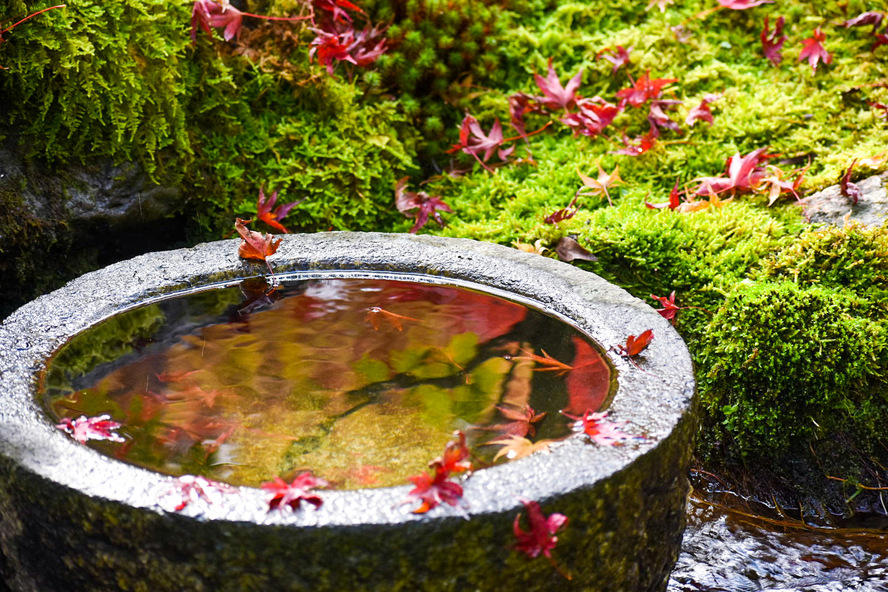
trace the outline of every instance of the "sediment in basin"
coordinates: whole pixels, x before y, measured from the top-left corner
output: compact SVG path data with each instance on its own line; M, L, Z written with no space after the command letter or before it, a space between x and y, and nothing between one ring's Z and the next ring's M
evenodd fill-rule
M547 452L478 472L464 482L465 517L445 505L419 517L401 504L410 486L325 493L322 508L269 513L265 492L244 486L212 503L199 500L177 513L164 510L157 502L171 488L171 478L108 459L70 440L51 423L34 401L35 381L44 363L69 337L118 312L170 292L256 275L261 267L238 260L233 240L140 257L83 277L15 312L0 328L3 397L0 401L0 540L3 576L11 589L117 590L369 589L488 590L662 590L680 546L692 425L693 384L691 363L683 343L667 322L648 306L593 275L555 261L497 246L469 241L398 235L336 233L287 237L272 263L278 271L356 270L421 274L471 281L533 300L543 310L566 317L605 348L625 341L627 336L653 327L656 338L634 366L613 353L610 360L619 371L618 387L610 407L611 415L644 437L622 446L600 447L578 438L567 439ZM538 500L546 513L559 512L571 518L553 554L573 579L567 582L544 559L531 560L513 551L512 521L523 508L519 500Z

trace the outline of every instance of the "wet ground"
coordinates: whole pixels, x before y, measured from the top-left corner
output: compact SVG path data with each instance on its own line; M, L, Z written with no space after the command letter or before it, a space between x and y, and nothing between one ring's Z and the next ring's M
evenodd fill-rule
M815 527L781 516L765 517L747 502L730 496L694 493L688 503L688 527L684 536L683 549L669 583L668 592L869 592L888 591L888 530L868 529L831 529Z

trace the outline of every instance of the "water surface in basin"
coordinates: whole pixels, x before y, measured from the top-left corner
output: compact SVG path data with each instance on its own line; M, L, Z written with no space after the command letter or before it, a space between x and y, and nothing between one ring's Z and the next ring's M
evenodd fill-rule
M121 460L173 475L194 474L238 485L257 485L279 475L286 478L306 469L343 489L401 484L427 467L459 429L465 433L477 467L491 463L503 446L488 443L514 434L534 443L570 436L573 415L603 408L612 389L612 370L598 347L569 324L517 302L462 287L385 279L352 277L285 281L273 290L262 279L163 300L120 314L72 339L49 363L41 398L53 419L104 416L120 423L121 442L88 440L87 444Z

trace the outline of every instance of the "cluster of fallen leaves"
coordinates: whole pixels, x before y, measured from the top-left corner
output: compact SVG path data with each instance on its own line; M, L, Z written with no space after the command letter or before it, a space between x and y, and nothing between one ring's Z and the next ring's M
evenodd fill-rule
M366 16L362 9L348 0L314 0L307 4L309 14L290 17L274 17L243 12L230 4L229 0L194 0L191 22L191 37L195 43L199 29L212 36L212 29L221 29L225 41L238 40L244 17L266 20L285 21L311 21L310 29L316 36L309 44L308 58L310 62L317 60L331 76L337 64L343 62L359 67L366 67L378 59L386 50L385 29L368 23L361 29L355 28L351 13Z

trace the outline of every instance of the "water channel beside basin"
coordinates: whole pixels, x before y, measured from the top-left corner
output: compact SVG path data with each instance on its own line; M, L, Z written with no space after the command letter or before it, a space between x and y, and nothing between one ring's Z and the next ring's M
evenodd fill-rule
M182 294L268 275L266 265L238 259L236 241L223 241L175 251L148 254L84 276L14 312L0 327L0 572L9 590L468 590L664 590L681 546L693 432L694 383L690 356L676 331L649 306L596 276L560 262L500 246L466 240L381 234L326 233L286 236L271 264L280 277L301 281L363 277L399 282L409 279L438 286L466 285L528 305L549 316L569 323L596 345L617 379L604 408L633 438L613 447L594 444L584 433L570 435L541 452L474 472L460 481L464 494L462 507L440 506L421 516L403 503L412 485L319 491L323 506L270 512L267 491L237 483L219 496L199 497L176 511L161 503L175 485L174 476L119 461L71 439L39 402L47 362L70 340L111 317ZM543 557L532 559L514 550L513 521L525 511L523 501L538 501L545 514L562 513L569 521L551 552L559 570ZM630 361L611 350L649 328L655 333L650 346ZM372 314L365 330L375 332Z

